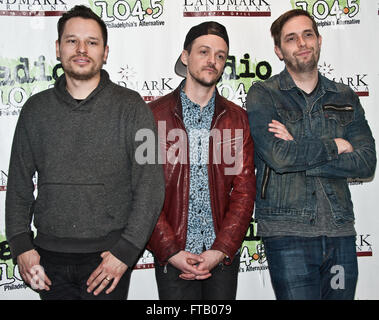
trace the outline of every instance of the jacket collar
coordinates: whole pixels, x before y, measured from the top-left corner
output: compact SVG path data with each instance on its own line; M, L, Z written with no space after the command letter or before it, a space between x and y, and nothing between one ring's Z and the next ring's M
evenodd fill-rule
M280 90L289 90L293 89L297 87L291 76L288 71L286 67L279 75L279 86ZM327 91L338 92L335 82L330 80L323 76L322 76L320 72L318 72L319 79L322 92L323 91Z

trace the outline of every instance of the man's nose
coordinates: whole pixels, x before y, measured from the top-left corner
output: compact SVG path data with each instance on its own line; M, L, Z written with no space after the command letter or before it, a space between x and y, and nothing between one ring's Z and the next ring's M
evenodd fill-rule
M301 36L299 36L297 40L297 43L299 47L301 47L305 46L305 42L303 37Z
M208 63L214 65L215 65L216 61L215 55L211 54L208 56Z
M77 48L77 52L82 53L87 53L87 43L86 45L85 41L79 41L78 44Z

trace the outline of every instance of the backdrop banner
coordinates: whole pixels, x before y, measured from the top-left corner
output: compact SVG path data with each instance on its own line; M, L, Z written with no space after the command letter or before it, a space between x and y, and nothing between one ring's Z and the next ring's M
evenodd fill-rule
M57 38L56 24L61 15L77 4L84 4L93 9L105 22L108 28L110 49L108 61L104 67L109 73L112 81L121 86L137 90L147 103L173 91L183 79L174 73L174 64L182 50L186 33L193 25L212 20L222 23L229 30L230 50L223 76L217 86L222 95L244 108L248 91L253 82L265 80L283 70L284 64L275 56L273 41L270 34L270 25L280 15L289 9L300 8L308 11L314 16L323 39L319 67L320 72L328 78L349 86L359 95L374 136L379 138L379 110L375 106L379 98L379 73L377 59L379 44L373 37L375 30L379 30L379 2L368 0L127 0L71 0L0 0L0 266L0 300L13 299L39 299L39 295L24 285L17 267L13 263L5 236L5 199L10 153L14 130L21 108L31 95L53 86L55 80L62 72L55 55L55 42ZM354 180L349 182L355 209L357 237L356 244L359 267L359 278L355 299L379 299L379 277L375 275L379 267L379 259L374 250L379 243L379 217L375 213L375 196L378 192L378 179L365 182ZM275 298L272 288L263 245L260 238L256 237L256 224L253 218L241 248L241 257L237 300L258 299L269 300ZM130 300L149 299L158 299L151 252L145 251L139 260L132 274L129 296Z

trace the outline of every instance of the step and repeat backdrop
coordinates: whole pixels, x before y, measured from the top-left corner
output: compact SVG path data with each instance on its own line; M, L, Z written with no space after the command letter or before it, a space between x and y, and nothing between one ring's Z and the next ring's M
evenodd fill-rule
M39 299L38 295L24 285L17 267L13 264L5 236L5 199L10 152L15 126L22 106L30 96L53 85L54 79L62 73L55 56L56 24L61 15L75 5L82 4L90 6L108 25L110 54L106 68L115 84L137 90L147 103L174 90L182 79L174 73L174 64L182 49L185 36L191 26L204 21L214 20L226 25L230 40L230 50L224 73L217 87L221 94L244 108L247 92L253 82L265 80L285 67L276 57L269 29L273 21L282 13L293 8L308 10L315 18L323 39L319 68L320 72L327 77L350 86L358 94L375 137L379 138L379 77L378 56L379 46L376 33L379 29L379 0L187 0L77 0L0 0L0 299ZM359 264L359 277L356 299L379 299L379 261L376 249L379 248L379 217L376 200L379 188L377 178L369 181L349 181L355 209L357 237L356 248ZM241 247L241 258L237 299L275 299L270 280L264 248L256 233L256 225L253 219ZM151 252L145 251L139 260L132 274L129 299L158 299Z

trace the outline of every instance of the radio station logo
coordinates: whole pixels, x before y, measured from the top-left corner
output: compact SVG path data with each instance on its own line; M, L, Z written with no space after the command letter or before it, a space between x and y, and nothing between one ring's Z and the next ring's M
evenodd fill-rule
M263 244L261 238L256 236L256 223L254 219L252 219L246 235L240 249L240 263L239 272L247 272L268 270L267 262ZM154 259L153 255L149 250L145 250L143 254L138 261L134 268L136 270L149 269L154 268Z
M271 16L271 7L270 1L266 0L184 0L183 9L183 17L215 16L244 17L267 17Z
M26 57L11 58L1 57L0 55L0 116L18 116L24 104L31 95L46 89L53 85L54 81L54 74L57 70L55 64L51 62L47 62L44 55L40 55L37 59L33 59Z
M174 87L172 82L173 78L168 77L164 77L156 79L143 80L141 81L136 78L137 74L133 67L127 65L120 68L117 84L124 87L134 90L140 93L140 94L146 102L152 101L173 91Z
M318 66L321 74L330 79L336 82L345 84L349 86L357 95L361 97L365 97L369 96L369 87L368 74L364 73L359 73L346 75L336 74L334 73L335 69L329 64L324 62Z
M351 25L360 24L359 14L360 12L360 0L307 0L305 1L291 0L291 4L293 9L302 9L309 12L315 19L318 27L339 26Z
M67 1L59 0L4 0L0 2L0 16L21 16L30 17L53 16L59 16L68 10Z
M272 75L272 68L269 62L262 60L263 61L252 60L249 53L245 53L242 57L232 56L228 56L223 75L217 86L221 95L246 109L245 103L247 94L249 89L254 82L266 80Z
M268 270L266 256L263 243L261 238L256 236L256 227L257 225L253 217L250 225L241 247L240 252L240 265L239 272L246 272Z
M9 246L6 240L4 235L0 233L0 289L4 292L20 289L28 289L27 285L23 281L18 269L17 265L14 265L12 260Z
M158 19L164 13L164 0L136 0L132 1L118 0L111 0L105 1L89 0L89 4L92 10L100 16L107 26L109 28L122 28L147 27L163 26L166 22Z

